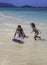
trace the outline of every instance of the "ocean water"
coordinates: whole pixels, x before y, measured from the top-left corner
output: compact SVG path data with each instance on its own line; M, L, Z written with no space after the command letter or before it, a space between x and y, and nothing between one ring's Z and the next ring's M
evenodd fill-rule
M42 23L46 25L47 27L47 8L9 8L5 7L7 8L0 8L0 16L5 16L14 18L18 18L24 20L26 23L28 20L29 23L32 22L38 23L42 25Z

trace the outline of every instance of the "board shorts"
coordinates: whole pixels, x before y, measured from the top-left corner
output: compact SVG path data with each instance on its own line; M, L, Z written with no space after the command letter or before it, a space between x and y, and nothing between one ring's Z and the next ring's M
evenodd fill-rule
M23 36L23 33L22 32L18 32L18 36L21 37ZM25 38L25 33L24 36Z
M21 37L23 36L23 33L22 32L18 32L18 36Z

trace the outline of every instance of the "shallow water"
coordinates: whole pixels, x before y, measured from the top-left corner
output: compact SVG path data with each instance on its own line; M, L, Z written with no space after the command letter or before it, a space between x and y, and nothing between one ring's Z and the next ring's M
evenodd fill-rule
M47 8L0 8L0 15L10 17L17 19L15 18L23 19L25 23L25 20L27 23L27 20L30 24L30 22L41 23L42 24L43 23L47 23Z

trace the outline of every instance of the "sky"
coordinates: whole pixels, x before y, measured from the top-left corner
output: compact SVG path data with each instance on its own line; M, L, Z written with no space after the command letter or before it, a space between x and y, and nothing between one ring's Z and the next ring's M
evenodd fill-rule
M35 6L43 6L43 7L47 6L47 0L0 0L0 2L6 3L10 3L15 5L18 6L28 5Z

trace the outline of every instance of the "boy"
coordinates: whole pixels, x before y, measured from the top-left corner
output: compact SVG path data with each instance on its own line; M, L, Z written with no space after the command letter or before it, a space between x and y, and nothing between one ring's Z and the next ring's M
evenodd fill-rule
M39 32L34 23L32 23L30 24L33 30L32 32L35 32L34 38L36 41L36 38L42 39L40 38L42 37L38 36Z
M21 26L22 25L18 25L18 26L14 35L14 39L17 33L18 33L19 39L20 37L24 38L25 36L24 32Z

